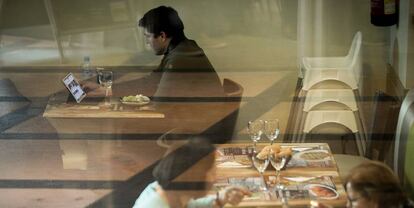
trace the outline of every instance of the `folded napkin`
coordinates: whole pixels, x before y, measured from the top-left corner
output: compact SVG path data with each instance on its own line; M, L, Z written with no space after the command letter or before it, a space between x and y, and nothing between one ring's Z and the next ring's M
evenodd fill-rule
M250 165L246 165L242 164L232 161L227 161L225 162L219 163L217 166L217 167L222 168L247 168L252 166Z
M295 151L299 152L309 150L314 149L314 147L292 147L292 150Z
M284 177L285 179L296 182L303 182L315 179L317 177L302 177L298 176L300 177Z

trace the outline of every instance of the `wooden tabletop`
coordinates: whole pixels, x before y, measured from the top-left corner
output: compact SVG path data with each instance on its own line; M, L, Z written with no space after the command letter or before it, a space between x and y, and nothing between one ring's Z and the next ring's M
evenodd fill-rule
M121 107L117 107L123 105L117 102L116 103L112 103L108 106L98 104L94 105L68 104L64 103L59 105L47 105L43 116L49 118L164 118L165 116L163 113L157 112L154 109L141 107L127 108Z
M221 121L233 112L239 109L239 102L217 101L210 101L204 102L188 100L182 101L162 101L158 102L152 101L147 105L141 106L133 106L121 104L118 97L113 97L109 106L102 105L104 102L83 102L79 104L72 102L66 102L68 93L61 93L51 97L43 115L56 130L60 133L75 133L79 134L86 133L93 133L140 134L162 134L173 129L176 134L196 134L202 132Z
M288 198L288 203L290 207L309 207L311 199L320 202L336 207L345 207L347 199L346 194L339 175L336 163L332 155L328 144L324 143L285 143L280 145L284 148L290 147L294 149L292 158L281 172L280 178L281 184L285 187L284 196L288 195L292 198ZM247 167L227 167L220 165L221 159L216 160L217 168L217 178L216 186L228 184L237 185L244 185L248 184L249 189L253 192L253 197L244 199L237 207L273 207L282 206L281 198L279 198L279 192L274 189L275 178L276 172L270 164L264 174L264 177L269 187L270 192L265 194L261 191L254 190L252 183L261 181L260 173L251 165ZM252 148L252 144L245 144L239 143L237 144L225 144L217 146L218 155L228 158L232 151L237 152L235 157L241 158L240 154L244 154L245 149ZM313 186L328 186L337 192L338 196L325 199L315 196L308 191ZM312 152L326 152L330 155L322 160L317 160L305 164L300 161L302 155ZM293 180L298 179L302 176L305 181L295 182ZM258 149L265 145L259 144ZM227 153L223 156L224 150ZM240 153L240 149L242 149L243 153ZM325 167L318 167L319 165ZM302 191L302 194L298 193Z
M52 96L44 112L43 117L52 118L163 118L166 116L162 113L157 111L151 106L151 102L147 105L140 106L132 105L125 105L120 103L119 99L112 98L109 102L85 102L81 103L71 102L68 103L66 100L68 95L64 93L60 93Z

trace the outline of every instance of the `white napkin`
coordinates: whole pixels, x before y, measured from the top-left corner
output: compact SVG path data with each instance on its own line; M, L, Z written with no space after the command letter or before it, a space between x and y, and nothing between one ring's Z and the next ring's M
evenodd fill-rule
M304 177L298 176L300 177L284 177L285 179L296 182L303 182L311 180L317 178L315 177Z
M299 152L313 149L313 147L292 147L293 152L294 151L298 151Z
M230 161L226 161L228 162L224 162L217 165L217 167L226 168L239 168L250 167L250 165L244 165L236 162Z

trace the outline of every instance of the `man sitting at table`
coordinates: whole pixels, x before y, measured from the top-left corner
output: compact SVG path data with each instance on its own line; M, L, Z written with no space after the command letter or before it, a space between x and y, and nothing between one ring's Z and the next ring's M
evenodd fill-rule
M146 41L153 51L155 55L162 55L163 57L158 67L148 76L140 79L118 84L113 88L113 94L120 97L128 95L143 94L148 96L161 97L220 97L224 95L220 80L212 65L202 49L198 46L196 42L187 38L184 33L184 25L177 12L171 7L161 6L150 10L138 21L138 26L143 28ZM102 95L103 91L98 85L91 83L85 83L83 86L90 95Z
M201 134L208 135L217 143L223 143L232 137L235 119L224 119L222 115L237 115L232 113L238 107L238 103L224 102L226 98L220 79L212 65L202 49L198 46L196 42L187 38L184 33L184 24L178 15L177 11L170 7L161 6L150 10L138 21L138 26L144 28L144 35L148 44L152 49L155 55L162 55L163 57L158 67L146 77L121 83L115 83L113 87L113 96L118 97L140 94L151 97L151 101L160 101L175 102L183 100L194 100L197 102L203 101L206 97L211 101L222 104L223 109L229 109L227 114L218 115L216 114L209 114L201 119L214 122L205 124L208 128ZM197 108L188 113L189 117L179 117L175 119L176 113L166 115L177 123L169 123L176 128L188 128L185 121L196 119L191 115L199 115L207 111L204 109ZM82 86L86 89L88 95L104 94L105 91L96 84L87 83ZM157 105L161 102L153 102Z

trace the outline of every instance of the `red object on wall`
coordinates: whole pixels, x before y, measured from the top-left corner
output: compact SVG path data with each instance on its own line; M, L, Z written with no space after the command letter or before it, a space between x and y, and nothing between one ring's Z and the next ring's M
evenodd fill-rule
M373 25L380 26L390 26L396 24L398 20L398 0L371 0L371 22Z

